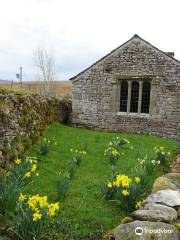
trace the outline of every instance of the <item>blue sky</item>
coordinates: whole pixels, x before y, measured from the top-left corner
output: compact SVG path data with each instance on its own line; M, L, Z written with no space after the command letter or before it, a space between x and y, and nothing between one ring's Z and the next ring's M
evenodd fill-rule
M55 57L56 75L56 80L66 80L79 72L130 38L136 33L157 47L164 51L174 51L176 58L180 59L180 33L179 29L180 17L179 11L180 7L180 0L94 0L0 0L1 7L0 20L0 79L16 79L15 74L18 72L19 66L23 66L23 77L25 81L36 80L37 71L33 63L33 54L38 45L42 44L52 51Z

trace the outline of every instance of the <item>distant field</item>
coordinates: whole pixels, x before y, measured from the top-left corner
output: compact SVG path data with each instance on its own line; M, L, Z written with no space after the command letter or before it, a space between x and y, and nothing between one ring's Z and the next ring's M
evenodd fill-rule
M22 89L19 82L18 84L17 82L15 83L0 83L0 89L3 88L15 90L26 90L31 91L34 93L38 93L43 94L44 92L44 87L43 82L24 82L22 85ZM57 97L61 97L67 95L71 95L72 87L72 85L70 81L54 81L50 83L50 94Z

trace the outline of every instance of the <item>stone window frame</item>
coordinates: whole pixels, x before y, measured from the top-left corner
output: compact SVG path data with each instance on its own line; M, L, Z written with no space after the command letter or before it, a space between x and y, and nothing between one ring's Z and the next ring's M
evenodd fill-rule
M117 115L129 115L143 117L149 117L156 114L156 100L157 100L155 88L156 88L157 82L156 77L152 76L127 76L115 76L114 79L113 83L112 81L113 89L113 97L112 102L113 104L112 108L116 114ZM142 90L143 85L144 84L142 83L146 81L150 82L151 86L150 87L150 96L149 113L141 113ZM138 112L130 112L130 101L131 89L130 87L133 81L139 82L139 95L138 108ZM124 80L127 80L128 82L128 97L127 112L122 112L118 109L120 109L120 82ZM141 102L140 100L141 98Z

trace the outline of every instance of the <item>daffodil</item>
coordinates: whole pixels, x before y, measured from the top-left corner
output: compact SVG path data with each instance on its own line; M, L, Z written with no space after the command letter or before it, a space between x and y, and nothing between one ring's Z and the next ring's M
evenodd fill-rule
M108 182L107 185L108 188L112 188L113 186L114 185L110 182Z
M136 177L135 180L136 183L140 183L141 180L140 177Z
M31 170L33 172L35 172L37 168L37 165L35 164L33 164Z
M33 215L33 221L36 221L41 220L42 216L42 214L38 212L35 212Z
M20 194L18 198L19 203L20 202L24 202L27 197L25 197L27 196L21 193Z
M29 178L31 176L31 172L26 172L25 177Z
M129 195L129 192L126 190L122 190L122 195L127 196Z
M47 200L47 196L43 196L45 197L39 197L38 200L39 206L42 208L46 207L48 204Z
M142 206L143 201L137 201L135 207L137 209L141 208Z
M21 159L18 159L18 157L15 161L15 162L17 165L21 164Z
M56 213L57 210L59 210L59 203L58 202L56 203L52 204L54 203L48 205L48 215L51 217L53 217Z

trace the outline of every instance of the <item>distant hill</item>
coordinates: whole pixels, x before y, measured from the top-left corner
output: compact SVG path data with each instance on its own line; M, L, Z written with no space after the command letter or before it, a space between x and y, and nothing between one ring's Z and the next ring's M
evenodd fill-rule
M0 83L11 83L13 81L11 80L4 80L0 79Z
M31 91L32 92L42 94L44 93L44 83L41 81L27 81L22 83L22 87L21 89L21 84L18 82L14 82L7 80L0 80L0 88L2 89L23 90ZM67 95L71 95L72 89L72 85L71 81L52 81L54 82L50 82L49 88L50 92L50 94L55 96L57 97L61 97Z

